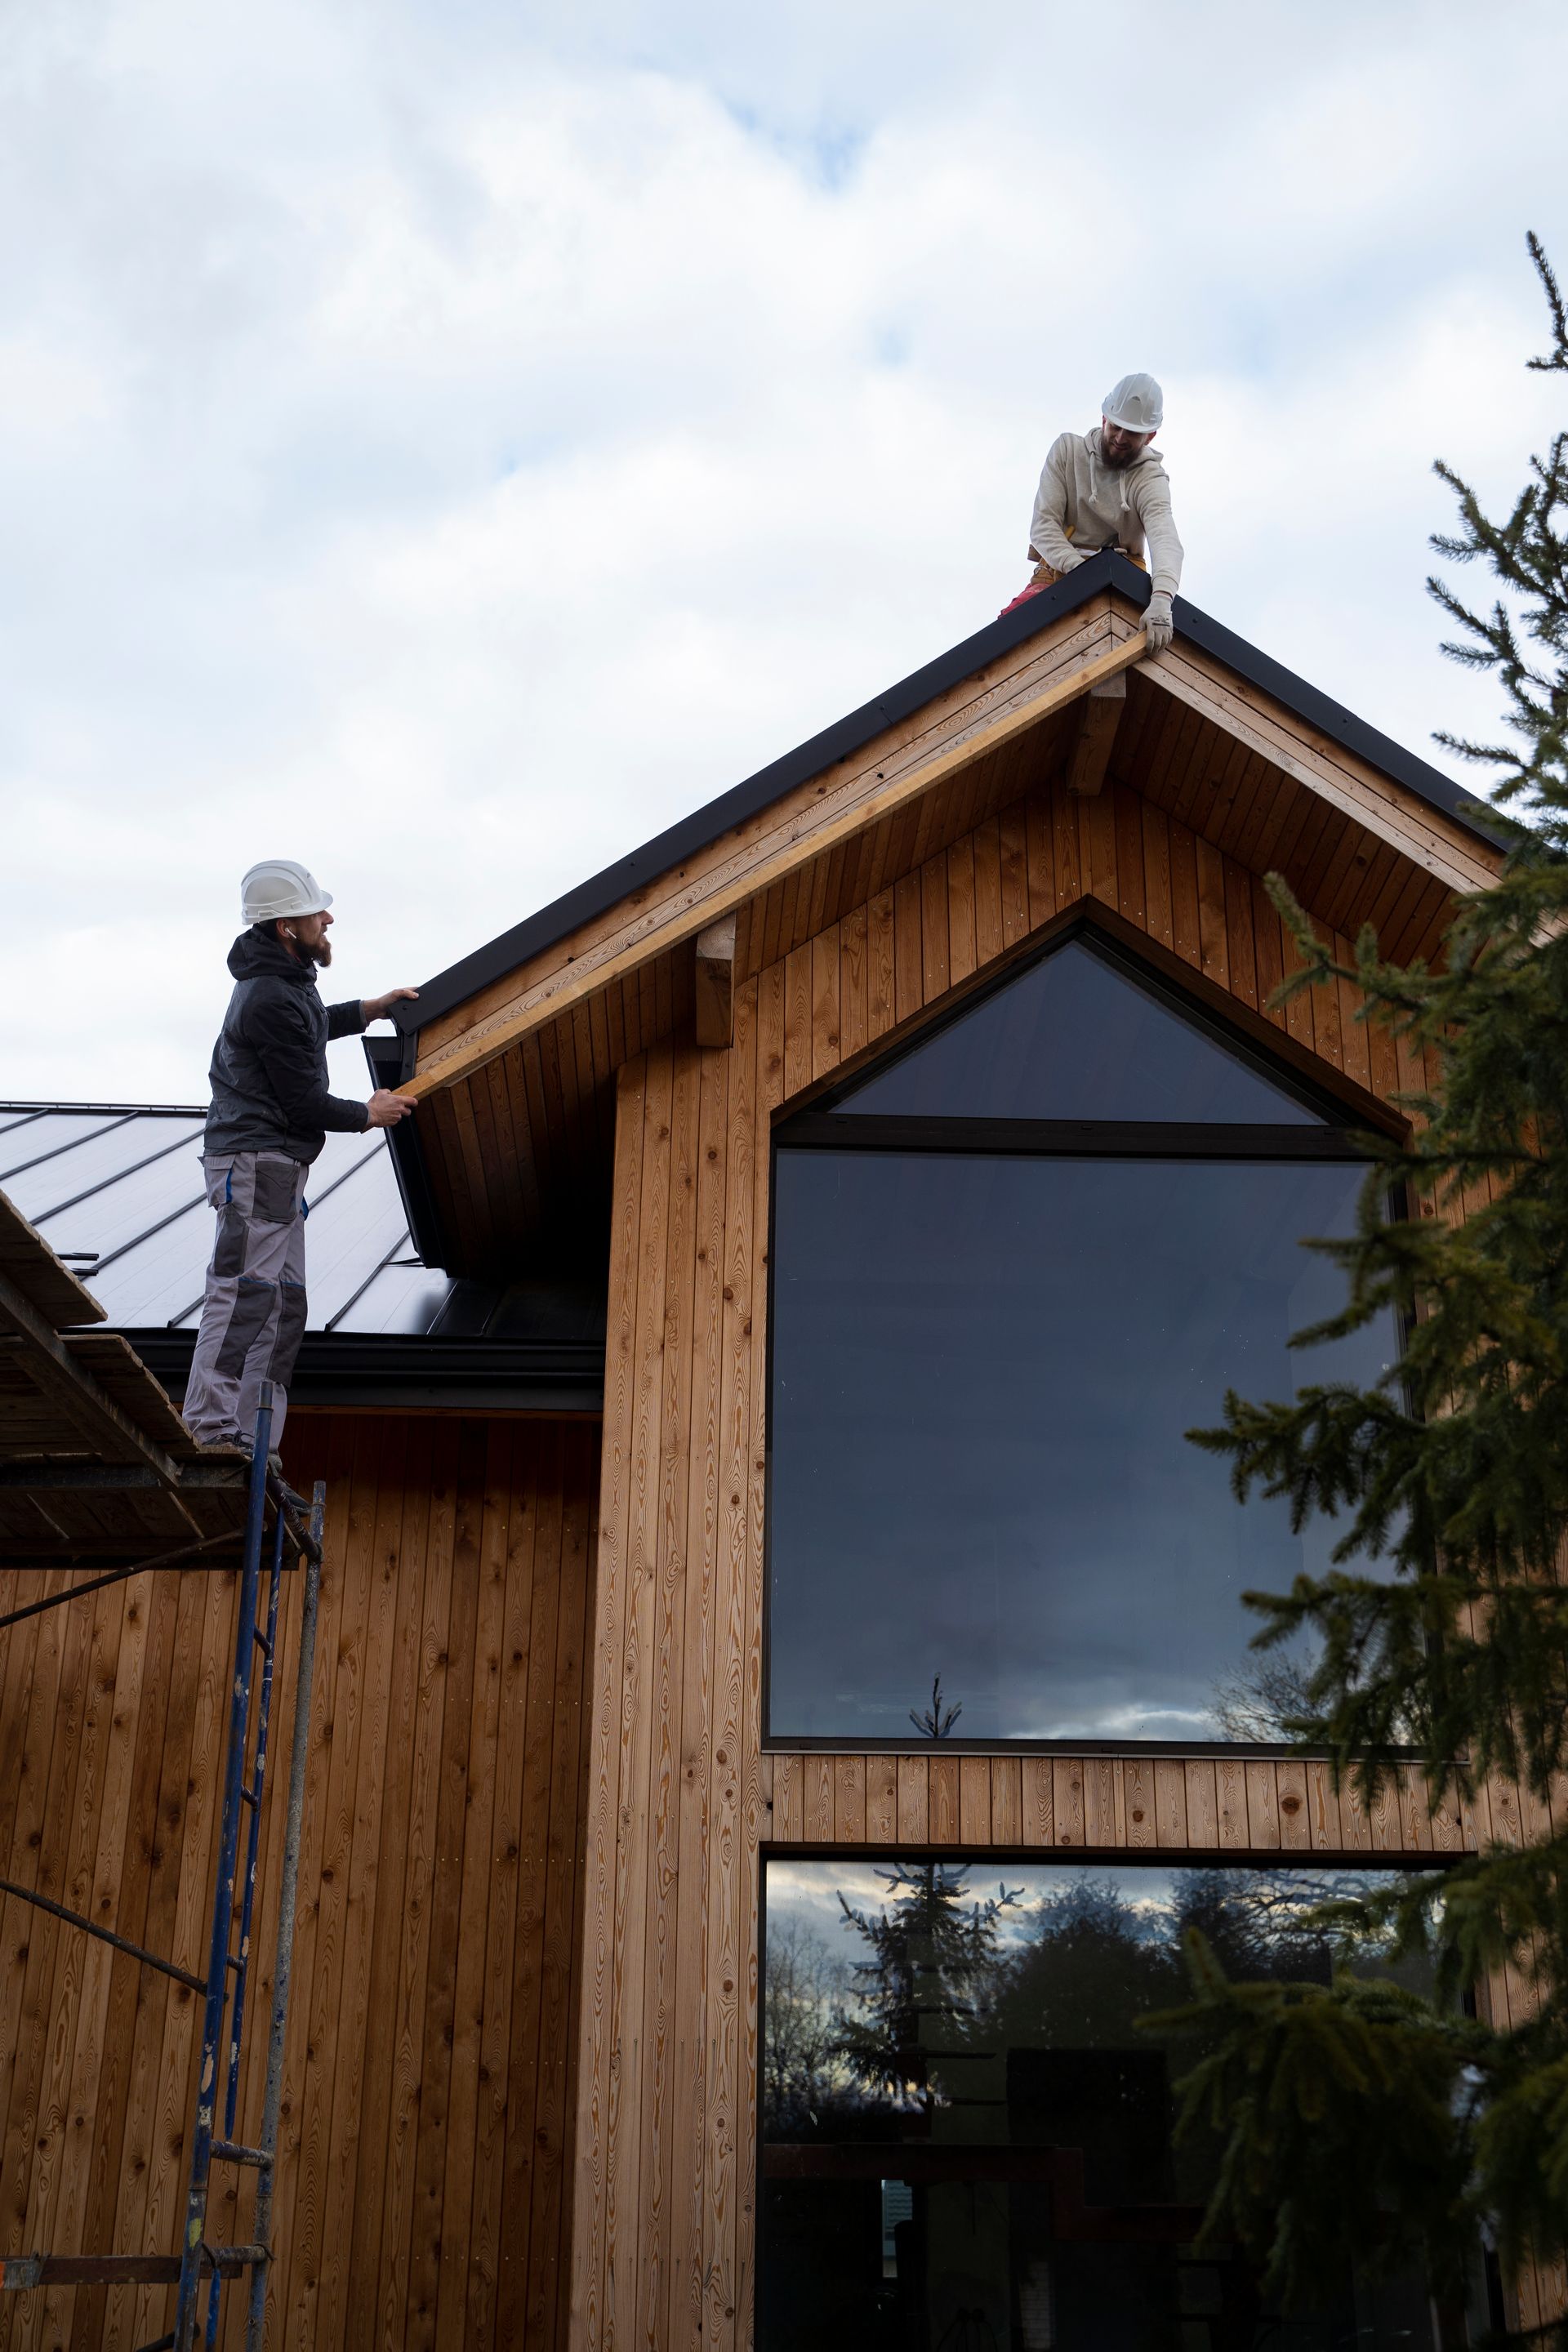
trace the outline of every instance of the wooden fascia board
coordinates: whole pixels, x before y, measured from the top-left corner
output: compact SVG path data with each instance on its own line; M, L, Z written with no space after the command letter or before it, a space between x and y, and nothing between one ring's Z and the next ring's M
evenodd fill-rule
M1178 636L1173 648L1144 672L1153 684L1253 750L1262 758L1458 894L1485 888L1496 878L1502 856L1400 785L1361 761L1251 687L1237 686L1220 664Z
M1133 631L1097 654L1075 662L1039 692L976 721L957 741L890 779L837 800L824 795L787 823L784 839L748 846L645 913L627 929L542 976L510 1009L458 1035L399 1087L417 1097L470 1076L540 1026L661 952L682 944L810 861L908 805L1146 656L1142 632Z
M1029 699L1090 653L1099 653L1139 628L1138 614L1109 589L1089 604L1076 607L1057 626L1018 645L1005 660L977 670L840 758L804 777L767 804L658 875L647 877L619 899L416 1031L416 1067L431 1069L459 1045L531 1003L541 985L557 981L572 966L595 960L638 939L654 941L666 919L820 825L880 784L906 775L983 724Z
M875 750L840 790L804 786L762 823L693 875L683 870L651 905L638 893L629 919L603 925L597 937L564 942L545 971L518 975L519 986L503 1007L434 1044L404 1090L419 1097L460 1082L499 1057L543 1024L732 912L742 917L772 884L921 796L1108 679L1118 679L1142 656L1142 634L1129 634L1107 652L1082 660L1081 646L1107 630L1131 629L1130 614L1109 593L1096 614L1076 614L1058 649L1081 656L1035 696L984 713L1015 682L1005 677L988 685L967 730L924 761L916 754L902 771L883 782L874 762L892 767L899 755ZM1494 877L1501 855L1226 669L1224 664L1179 635L1172 650L1142 664L1142 674L1455 892L1482 888Z

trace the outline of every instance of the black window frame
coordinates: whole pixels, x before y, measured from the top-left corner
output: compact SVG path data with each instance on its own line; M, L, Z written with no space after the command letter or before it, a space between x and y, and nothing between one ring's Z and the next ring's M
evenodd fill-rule
M1199 1759L1259 1760L1327 1753L1286 1742L1102 1739L787 1734L771 1729L772 1563L775 1472L773 1398L778 1149L1047 1158L1328 1161L1371 1164L1373 1137L1401 1141L1409 1129L1399 1114L1347 1079L1348 1102L1326 1081L1295 1067L1213 1002L1221 992L1210 982L1202 997L1146 956L1146 944L1080 907L999 960L931 1021L914 1020L855 1059L796 1107L775 1109L770 1137L764 1353L765 1422L760 1698L763 1754L910 1754L1185 1757ZM1212 1033L1226 1051L1315 1114L1323 1126L1058 1121L856 1114L836 1108L872 1075L949 1027L1070 942L1082 945L1191 1026ZM1389 1192L1389 1215L1402 1220L1410 1211L1402 1187Z

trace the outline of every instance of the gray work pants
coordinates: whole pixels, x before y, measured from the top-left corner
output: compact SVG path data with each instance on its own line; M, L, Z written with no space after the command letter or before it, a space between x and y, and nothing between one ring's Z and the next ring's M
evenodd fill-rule
M279 1443L286 1412L286 1394L306 1322L304 1226L306 1164L276 1151L203 1159L207 1200L217 1214L216 1239L206 1282L201 1323L183 1410L187 1426L202 1444L252 1444L261 1381L274 1382L271 1444Z

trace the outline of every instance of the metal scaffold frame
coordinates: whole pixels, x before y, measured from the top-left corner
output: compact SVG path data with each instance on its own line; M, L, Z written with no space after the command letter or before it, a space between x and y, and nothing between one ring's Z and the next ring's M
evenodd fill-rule
M248 2273L245 2352L263 2352L266 2297L307 1769L326 1488L316 1483L307 1526L296 1517L294 1496L269 1465L273 1386L262 1383L248 1485L207 1967L204 1978L24 1886L0 1880L0 1890L39 1907L204 1996L201 2053L182 2243L178 2254L31 2254L5 2261L0 2285L16 2292L53 2285L174 2284L177 2290L174 2329L138 2352L190 2352L217 2341L224 2281ZM304 1576L261 2129L254 2147L235 2138L283 1575L302 1565ZM257 2175L250 2242L213 2245L205 2231L214 2163L248 2168ZM188 1564L203 1543L118 1569L0 1617L0 1630L134 1574Z

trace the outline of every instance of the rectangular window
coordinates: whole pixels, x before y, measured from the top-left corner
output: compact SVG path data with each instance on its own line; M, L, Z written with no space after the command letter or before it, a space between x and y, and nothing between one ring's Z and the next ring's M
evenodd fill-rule
M1231 2250L1199 2257L1193 2243L1214 2177L1215 2143L1173 2139L1173 2085L1191 2056L1136 2030L1138 2018L1186 1998L1181 1932L1197 1924L1233 1974L1328 1980L1331 1953L1303 1916L1324 1895L1352 1892L1372 1874L1110 1864L1006 1866L868 1856L847 1863L772 1858L765 1866L758 2352L1436 2352L1431 2303L1420 2279L1325 2281L1319 2310L1288 2317L1269 2306L1255 2268ZM1400 1981L1427 1991L1419 1970L1403 1967Z
M1284 1504L1234 1501L1226 1463L1188 1444L1187 1429L1220 1423L1226 1390L1261 1400L1322 1380L1374 1381L1397 1352L1392 1318L1331 1349L1291 1351L1289 1337L1338 1306L1343 1276L1300 1238L1351 1232L1364 1169L1352 1162L1032 1159L785 1150L775 1154L769 1685L770 1736L907 1741L938 1680L959 1738L1177 1743L1271 1735L1269 1696L1289 1696L1289 1665L1276 1653L1262 1686L1244 1589L1286 1590L1299 1571L1324 1570L1335 1529L1321 1520L1293 1535Z

